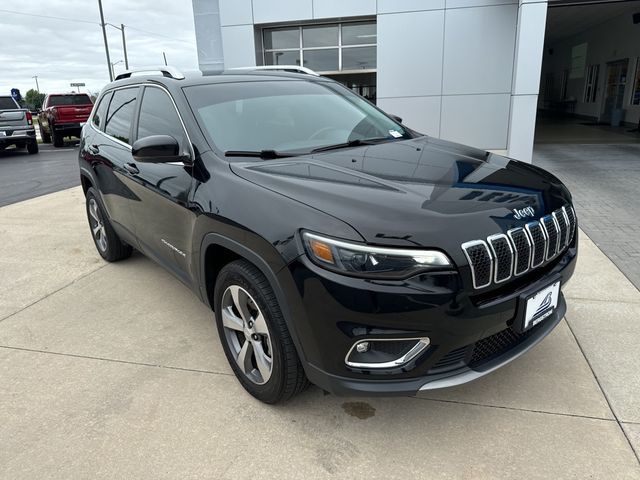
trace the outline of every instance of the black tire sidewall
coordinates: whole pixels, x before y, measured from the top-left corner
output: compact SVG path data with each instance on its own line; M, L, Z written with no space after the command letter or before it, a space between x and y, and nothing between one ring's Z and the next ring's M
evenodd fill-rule
M236 376L245 389L256 398L267 403L277 403L282 397L285 385L286 377L284 354L280 338L280 332L273 317L282 315L277 304L271 306L267 300L269 294L273 295L272 289L262 274L248 262L242 260L233 262L224 267L217 278L214 294L214 311L220 313L223 293L231 285L238 285L245 289L253 297L265 318L269 330L272 350L272 371L270 379L264 385L259 385L249 380L241 370L232 354L226 338L220 315L216 313L216 323L221 342L228 361ZM257 273L265 283L261 286L255 284L255 277Z
M87 191L86 196L86 213L90 228L90 234L93 240L95 246L99 254L107 261L112 262L127 258L131 253L131 247L122 242L113 228L99 196L94 188L90 187ZM100 249L94 236L91 227L91 216L89 212L89 204L91 199L95 200L99 210L99 214L102 220L105 229L107 241L107 247L104 252Z

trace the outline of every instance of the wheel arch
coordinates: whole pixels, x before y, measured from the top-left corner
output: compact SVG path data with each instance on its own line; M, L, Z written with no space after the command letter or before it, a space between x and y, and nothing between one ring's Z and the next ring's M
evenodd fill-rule
M215 309L213 295L218 274L224 266L234 260L243 259L254 265L266 278L273 290L303 366L306 371L306 363L303 349L300 343L298 334L293 321L293 317L284 292L277 277L277 272L273 270L269 263L254 251L234 239L215 233L205 235L201 244L200 267L200 280L199 285L201 298L214 310ZM219 254L220 258L214 258L214 254Z

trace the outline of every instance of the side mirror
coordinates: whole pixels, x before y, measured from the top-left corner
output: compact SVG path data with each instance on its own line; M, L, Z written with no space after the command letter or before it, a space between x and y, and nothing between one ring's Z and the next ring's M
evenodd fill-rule
M158 163L165 163L183 161L184 157L180 155L179 148L179 144L177 140L171 136L167 135L153 135L136 140L132 147L132 155L135 160L139 162Z
M396 115L392 114L388 114L388 116L392 118L394 120L399 123L402 123L402 118Z

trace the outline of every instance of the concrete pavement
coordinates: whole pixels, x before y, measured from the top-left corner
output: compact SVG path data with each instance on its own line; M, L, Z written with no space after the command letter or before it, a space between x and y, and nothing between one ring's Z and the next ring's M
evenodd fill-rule
M469 385L427 394L425 398L338 398L312 388L284 406L266 407L244 392L233 376L219 344L211 312L179 281L139 254L124 262L106 265L96 253L87 228L81 189L75 188L0 208L0 383L0 478L22 479L43 478L352 478L565 478L640 479L640 375L637 368L640 363L640 293L584 234L576 275L565 290L569 305L566 320L540 345L505 368Z

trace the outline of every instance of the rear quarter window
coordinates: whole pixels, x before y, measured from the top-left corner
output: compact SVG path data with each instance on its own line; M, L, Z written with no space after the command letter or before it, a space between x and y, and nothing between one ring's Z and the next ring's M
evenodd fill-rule
M97 107L93 116L92 121L93 125L98 129L102 130L104 126L106 112L109 105L109 102L112 96L112 92L108 92L100 99Z

